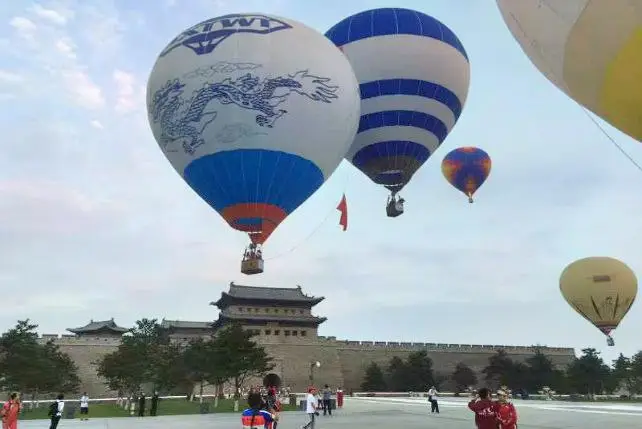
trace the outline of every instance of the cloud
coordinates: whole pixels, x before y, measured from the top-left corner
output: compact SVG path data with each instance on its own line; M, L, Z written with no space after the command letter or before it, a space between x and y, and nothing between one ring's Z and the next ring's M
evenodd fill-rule
M84 107L92 110L99 109L105 105L105 100L102 89L98 86L86 72L76 69L70 70L62 70L61 75L68 94L78 106Z
M101 129L100 130L104 129L104 127L102 123L100 121L96 120L91 120L90 123L91 126L97 129Z
M0 69L0 84L12 84L21 83L25 81L25 77L19 74Z
M62 26L66 25L68 21L68 17L63 12L52 9L45 8L38 4L33 6L28 10L40 18L58 26Z
M115 110L119 113L128 113L140 107L140 100L135 97L140 94L136 94L135 75L119 70L115 70L112 75L114 81L116 86L116 101Z
M35 34L37 31L37 26L34 22L27 18L18 16L11 19L10 22L11 27L13 27L21 38L29 42L35 42Z

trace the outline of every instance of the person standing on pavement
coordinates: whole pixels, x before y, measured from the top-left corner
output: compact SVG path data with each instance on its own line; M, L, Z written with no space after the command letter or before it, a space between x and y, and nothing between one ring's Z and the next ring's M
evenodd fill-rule
M89 400L88 396L86 392L84 392L80 399L80 420L83 421L88 420L88 414Z
M490 391L488 388L481 388L477 393L474 399L471 400L468 404L469 409L475 413L475 424L478 429L497 429L496 404L492 401Z
M429 389L428 394L428 399L431 405L431 413L435 413L439 414L439 409L437 397L438 393L434 385Z
M50 408L51 422L50 429L57 429L59 422L62 417L63 410L65 405L64 400L64 395L60 393L57 397L56 402L54 402Z
M309 421L301 429L315 429L315 417L319 415L318 408L318 403L316 395L316 390L313 386L309 387L308 392L306 399L306 413L308 416Z
M332 416L332 392L328 385L326 384L322 393L323 409L323 415L325 416L327 412L330 416Z

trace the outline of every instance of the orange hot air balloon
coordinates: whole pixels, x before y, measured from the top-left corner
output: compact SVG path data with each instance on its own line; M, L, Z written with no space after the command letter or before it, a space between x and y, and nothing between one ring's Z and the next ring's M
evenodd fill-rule
M627 265L616 259L608 257L588 257L574 262L567 266L563 271L560 278L560 291L570 306L607 336L609 346L614 345L611 333L620 323L631 307L637 295L638 284L636 275Z

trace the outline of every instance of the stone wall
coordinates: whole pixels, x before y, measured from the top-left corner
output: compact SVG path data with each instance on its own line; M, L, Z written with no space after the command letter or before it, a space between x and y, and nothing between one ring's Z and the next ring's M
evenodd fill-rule
M372 362L376 362L384 368L393 356L406 357L412 352L426 349L434 362L434 368L437 373L450 374L458 362L463 362L479 373L487 364L488 358L501 349L505 350L513 359L522 360L535 353L536 348L498 345L469 345L447 344L350 341L338 340L334 337L280 337L258 336L257 340L274 359L275 367L272 372L280 376L283 386L289 386L296 391L302 391L309 385L310 363L319 361L322 365L314 371L314 381L316 385L328 384L334 387L342 386L345 391L358 390L363 379L365 370ZM119 339L96 337L55 336L43 335L42 342L52 339L78 364L81 381L81 391L87 391L92 398L113 394L107 391L103 381L97 376L94 363L106 354L116 350L119 343ZM555 364L563 366L571 362L574 357L574 350L570 348L542 348L543 353L549 355ZM247 380L251 384L260 383L262 380Z

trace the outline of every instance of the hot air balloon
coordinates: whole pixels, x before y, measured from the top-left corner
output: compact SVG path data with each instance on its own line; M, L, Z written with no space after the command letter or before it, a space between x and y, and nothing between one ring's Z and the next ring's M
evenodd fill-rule
M617 128L636 139L642 142L642 87L639 83L642 69L642 1L608 1L570 0L543 2L539 0L497 0L500 11L508 27L534 65L555 85L573 99Z
M279 224L317 190L339 165L353 140L358 126L360 100L356 78L348 61L335 46L320 33L296 21L264 14L233 14L206 20L182 32L163 49L152 70L147 89L148 116L154 136L167 159L193 190L225 219L232 228L249 234L251 241L244 255L240 270L247 275L263 272L262 246Z
M571 307L606 335L608 344L612 346L614 342L610 334L619 324L631 307L637 294L637 278L633 271L624 263L616 259L608 257L590 257L575 261L566 267L560 276L560 289L563 296Z
M381 8L367 11L348 17L331 28L326 34L343 52L350 61L360 84L361 100L361 117L357 135L346 157L356 167L364 173L375 183L390 190L387 207L387 216L396 217L403 213L403 199L398 194L421 166L443 142L459 118L468 93L470 76L470 67L465 49L454 33L440 21L420 12L398 8Z
M442 172L448 182L469 197L469 203L473 203L473 195L481 186L490 174L492 162L489 156L484 150L474 147L460 147L449 152L442 161Z

